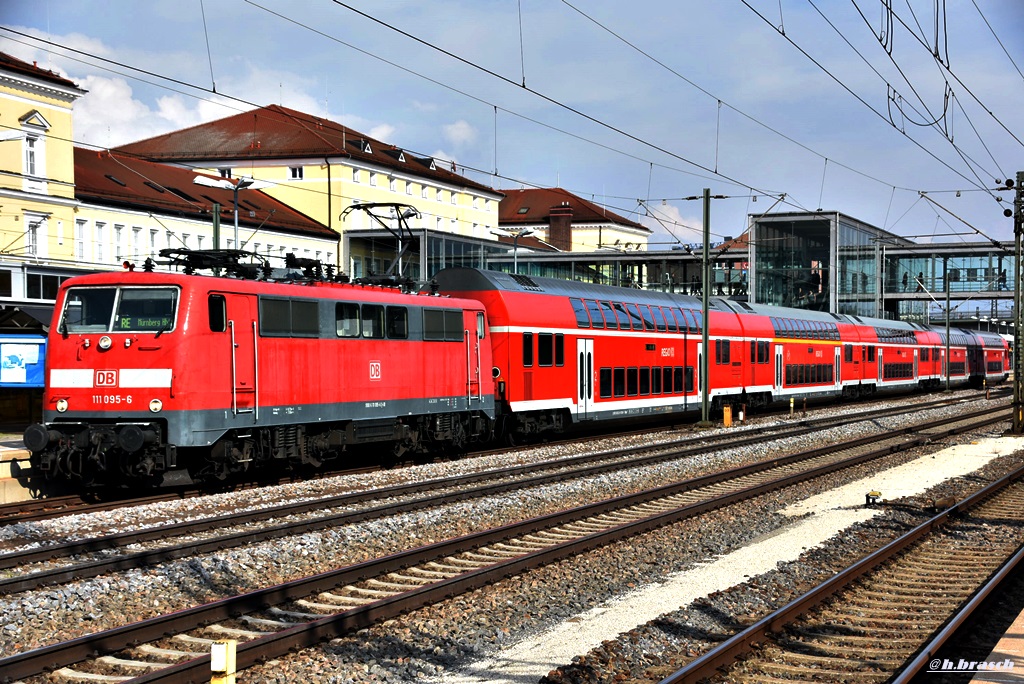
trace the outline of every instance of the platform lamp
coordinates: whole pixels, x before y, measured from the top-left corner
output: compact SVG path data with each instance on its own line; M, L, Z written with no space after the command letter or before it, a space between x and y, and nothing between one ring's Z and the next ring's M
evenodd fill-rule
M251 189L260 189L271 185L264 181L258 181L252 178L240 178L236 181L229 178L221 178L217 179L206 176L196 176L193 181L194 184L233 191L234 225L234 241L235 249L239 249L239 207L238 194L240 190ZM219 249L219 244L214 247Z
M513 240L513 273L518 275L518 240L522 237L526 237L533 234L534 230L530 228L511 229L499 228L501 232L491 231L491 234L500 237L511 237Z

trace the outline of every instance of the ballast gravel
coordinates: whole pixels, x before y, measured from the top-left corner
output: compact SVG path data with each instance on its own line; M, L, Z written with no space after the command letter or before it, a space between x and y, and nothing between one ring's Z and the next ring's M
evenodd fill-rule
M707 586L723 589L736 581L735 575L716 576L714 560L766 537L800 526L785 509L790 504L870 474L872 466L864 466L678 524L463 595L363 631L246 671L239 682L408 682L433 677L439 681L535 682L547 675L550 682L607 681L600 672L622 675L612 666L616 635L648 619L646 614L613 621L598 635L609 641L606 657L589 650L599 645L591 636L559 655L522 655L535 664L527 673L500 672L500 661L520 658L507 649L560 624L582 629L592 611L610 617L622 606L633 606L642 589L700 564L712 578ZM843 427L777 445L766 442L756 447L580 481L574 481L280 540L69 584L61 587L0 598L0 653L15 653L228 596L492 526L766 457L775 448L795 449L824 440L839 441L892 426L909 419L886 419ZM75 536L84 530L112 533L142 525L201 517L209 512L253 508L291 498L316 498L344 491L384 486L409 479L427 479L568 455L569 447L522 449L513 454L326 479L208 497L198 502L169 502L26 525L0 527L0 539L27 541ZM733 600L732 618L764 609L796 591L793 579L788 586L771 590L765 597L752 590ZM630 653L649 648L654 661L671 660L655 631L626 637ZM884 534L893 535L913 522L914 515L884 508ZM784 558L758 552L757 557L771 566L783 559L796 568L794 575L817 576L789 551ZM962 408L930 410L929 417L955 416ZM664 611L676 610L683 601L657 600ZM859 407L818 410L815 415L865 410ZM916 459L919 453L890 457L889 464ZM673 632L672 644L694 629L684 626ZM809 537L801 543L809 548L821 540Z

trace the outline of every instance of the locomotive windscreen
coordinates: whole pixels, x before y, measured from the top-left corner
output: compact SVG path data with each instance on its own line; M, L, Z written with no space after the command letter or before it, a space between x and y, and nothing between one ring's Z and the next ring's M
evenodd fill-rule
M63 333L108 332L157 332L170 330L174 326L179 292L174 288L156 288L96 287L92 288L72 288L68 290L65 307L59 329Z

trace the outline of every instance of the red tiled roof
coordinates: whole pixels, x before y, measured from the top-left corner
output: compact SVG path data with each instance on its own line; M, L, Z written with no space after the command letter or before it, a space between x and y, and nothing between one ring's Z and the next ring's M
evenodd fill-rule
M35 64L31 64L6 53L0 52L0 69L33 77L55 84L76 89L79 89L78 85L72 81L65 78L52 71L44 69Z
M552 208L567 203L573 211L572 224L601 223L614 223L651 233L650 229L560 188L542 188L538 189L499 190L505 195L499 205L499 225L534 224L544 224L549 222L549 216Z
M438 162L432 171L433 158L420 157L329 120L277 105L262 108L120 146L116 151L156 161L193 161L208 160L245 162L255 159L281 159L346 156L414 175L428 177L447 183L494 193L494 189L472 181L454 172L450 163Z
M112 205L163 214L170 214L210 221L213 202L221 204L221 224L233 225L234 190L202 186L193 183L196 173L188 169L146 161L109 152L74 147L75 196L79 200L104 205ZM262 225L266 228L314 237L337 240L338 233L258 190L244 190L239 197L239 224L255 228ZM256 215L250 219L250 211Z

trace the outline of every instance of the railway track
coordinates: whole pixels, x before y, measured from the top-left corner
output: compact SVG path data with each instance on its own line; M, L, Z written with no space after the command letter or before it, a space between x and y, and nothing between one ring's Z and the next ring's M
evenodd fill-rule
M86 514L167 501L203 496L211 492L197 489L176 489L138 497L124 496L112 497L108 500L99 501L77 495L55 496L5 504L0 504L0 526L45 520L60 516ZM823 429L860 420L869 420L908 412L906 406L872 409L854 414L808 419L802 416L793 425L799 427ZM968 403L993 394L989 393L973 393L967 397L943 398L914 404L914 410L921 411L936 407L959 403ZM651 434L654 430L647 429L640 431L627 431L611 435L605 434L585 437L573 436L560 440L551 440L548 444L574 444L583 441L595 441L614 437L638 434ZM340 475L376 471L380 467L362 467L321 473L317 477L332 477ZM503 453L505 449L488 449L473 452L472 456L482 456ZM241 489L265 486L276 483L264 481L260 483L239 483L236 488ZM770 434L779 428L765 427L750 427L744 429L762 434ZM706 436L699 437L706 442L729 439L728 435ZM284 477L277 480L277 484L295 481L295 477ZM659 429L670 431L680 427L676 425ZM999 397L1001 393L997 391L994 396Z
M212 640L227 638L241 639L238 654L239 668L301 648L506 577L643 532L919 444L1006 420L1004 408L986 416L922 427L922 435L881 438L869 448L864 442L843 445L845 453L817 454L803 460L776 459L772 472L732 472L730 478L709 480L696 487L693 480L599 502L446 541L163 616L67 642L0 659L0 671L13 678L35 677L55 668L55 676L71 682L85 673L139 678L135 681L181 682L202 679L210 669L208 651Z
M822 681L906 683L928 668L942 670L934 655L950 636L1024 559L1024 468L1020 468L955 505L747 628L660 682L666 684L720 681L765 684Z
M168 525L100 537L47 545L0 555L0 594L9 594L229 548L235 548L272 539L361 522L515 490L645 466L722 449L735 448L764 440L763 431L756 429L740 435L721 433L712 439L687 439L646 447L634 447L478 473L333 496ZM694 488L786 467L805 467L812 458L824 462L835 457L844 445L832 445L786 458L778 458L690 480ZM822 429L823 420L790 426L772 434L776 440ZM215 531L254 525L272 520L278 523L210 537ZM147 545L151 548L113 557L110 551ZM165 540L206 534L205 538L168 545ZM848 441L848 449L877 440L877 436ZM370 503L377 504L365 508L328 513L324 511ZM869 411L871 420L899 411L893 408L885 412ZM918 427L902 429L892 437L902 445L900 434L912 432ZM941 429L948 421L944 419L922 426ZM74 563L54 566L56 560L76 558ZM863 413L841 421L865 420ZM289 520L299 516L312 516L304 520ZM987 415L987 410L970 415Z

